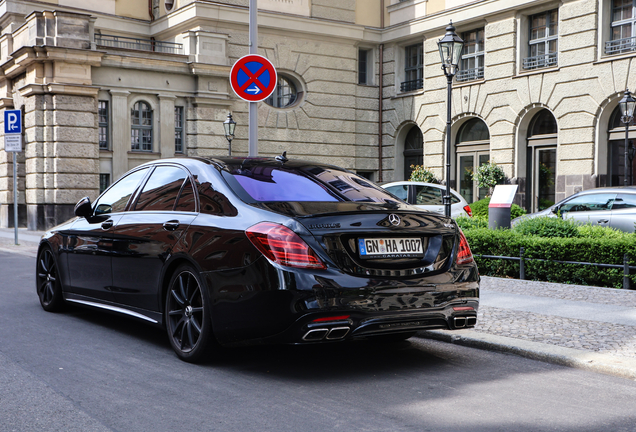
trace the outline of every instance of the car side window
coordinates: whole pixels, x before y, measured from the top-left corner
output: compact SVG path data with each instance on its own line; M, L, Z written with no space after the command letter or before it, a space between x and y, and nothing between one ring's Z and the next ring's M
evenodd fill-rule
M101 196L95 203L95 216L100 215L114 213L124 211L128 202L128 201L137 188L140 182L148 172L148 168L144 168L129 174L118 181Z
M612 210L627 209L632 209L636 208L636 194L626 194L620 193L622 194L618 194L612 206Z
M179 196L177 203L175 207L175 211L194 212L196 211L196 207L195 196L189 177L183 186L182 190Z
M607 211L611 209L616 195L615 193L600 193L598 194L590 194L578 196L573 198L560 206L559 211L562 213L570 212L593 211Z
M415 186L416 194L415 205L443 205L442 196L442 190L439 188L428 186L417 185Z
M157 166L144 186L135 206L135 211L172 211L174 207L184 182L188 177L187 173L182 169L172 166Z
M408 197L408 185L397 185L395 186L391 186L386 188L386 190L404 201L407 201Z
M214 188L210 182L205 182L201 183L195 178L195 186L199 194L200 206L200 212L202 213L219 216L235 216L239 214L236 208L226 196L214 189Z

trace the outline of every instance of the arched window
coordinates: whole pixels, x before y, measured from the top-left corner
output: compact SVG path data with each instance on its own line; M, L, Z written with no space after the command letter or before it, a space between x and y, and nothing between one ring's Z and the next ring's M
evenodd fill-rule
M458 132L456 142L457 164L457 173L456 177L459 187L459 193L470 203L485 197L488 192L488 188L478 188L476 182L472 181L472 176L478 167L489 162L490 157L489 152L489 131L487 126L484 121L478 118L472 118L464 123L460 128Z
M526 172L526 208L531 211L539 211L555 204L556 165L557 157L557 122L553 114L548 109L541 109L532 119L529 126L527 137Z
M134 151L147 151L151 152L153 149L153 112L149 104L142 101L140 101L135 103L131 111L131 149Z
M416 126L412 126L405 139L403 157L404 155L404 179L409 179L413 170L410 165L423 165L423 136L421 130Z

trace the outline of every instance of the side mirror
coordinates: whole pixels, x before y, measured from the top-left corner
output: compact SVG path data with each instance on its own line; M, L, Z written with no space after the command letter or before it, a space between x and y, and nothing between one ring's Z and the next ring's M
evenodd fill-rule
M554 206L553 208L552 206L551 212L554 214L558 214L560 210L561 207L559 206Z
M91 203L89 197L84 197L79 200L74 209L74 214L77 216L86 218L92 216L92 208Z

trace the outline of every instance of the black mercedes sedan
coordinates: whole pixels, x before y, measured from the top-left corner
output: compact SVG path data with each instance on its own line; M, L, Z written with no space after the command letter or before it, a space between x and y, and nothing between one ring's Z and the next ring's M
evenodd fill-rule
M70 303L130 316L166 328L172 346L179 358L193 363L214 354L221 347L248 343L328 343L358 339L402 340L423 329L457 329L476 325L479 294L479 275L467 241L454 220L411 206L357 174L335 166L289 159L284 154L275 158L242 158L236 157L163 159L138 166L118 180L93 203L85 197L75 207L76 217L48 231L41 240L36 267L37 291L43 309L56 312Z

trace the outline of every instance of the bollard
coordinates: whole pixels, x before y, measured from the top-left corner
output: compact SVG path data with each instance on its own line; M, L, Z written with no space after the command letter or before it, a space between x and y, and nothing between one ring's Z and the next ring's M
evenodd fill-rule
M521 280L525 280L525 271L524 252L524 247L521 247L520 250L520 278Z
M623 288L624 289L630 289L630 281L629 276L630 272L629 265L629 258L628 254L624 254L623 267L624 267Z

